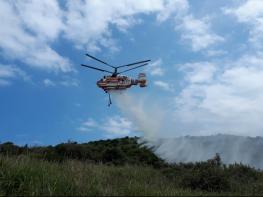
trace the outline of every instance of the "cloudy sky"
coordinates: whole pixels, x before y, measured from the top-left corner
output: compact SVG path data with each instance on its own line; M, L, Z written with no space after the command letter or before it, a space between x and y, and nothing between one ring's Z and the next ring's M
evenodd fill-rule
M90 140L125 136L142 135L141 128L120 108L115 103L119 101L113 99L113 106L107 107L107 95L96 87L96 82L104 74L80 67L81 63L104 67L83 55L87 52L117 66L139 60L152 59L151 63L147 68L129 72L130 76L137 77L139 71L146 72L149 82L146 90L135 87L128 91L133 95L133 107L150 104L166 110L177 135L201 135L219 133L228 133L254 136L263 134L263 58L263 0L204 0L200 1L192 0L113 0L109 1L97 0L65 0L61 1L51 0L14 0L10 1L0 1L0 109L0 141L12 141L19 144L56 144L70 139L82 142Z

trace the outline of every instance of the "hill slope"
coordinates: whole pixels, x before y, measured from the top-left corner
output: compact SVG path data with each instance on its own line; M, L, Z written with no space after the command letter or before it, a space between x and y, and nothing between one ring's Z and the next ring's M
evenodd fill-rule
M135 137L133 138L126 137L117 139L93 141L88 143L78 144L77 142L69 141L66 143L62 143L55 146L31 147L25 146L21 147L17 146L10 142L0 144L0 154L5 155L30 155L30 157L42 159L49 161L58 161L60 162L69 159L73 159L82 161L86 161L92 163L101 163L119 165L127 164L142 165L160 166L164 164L164 161L159 158L149 149L137 143L138 138Z
M241 164L223 165L219 155L205 162L168 164L154 155L150 150L142 146L137 143L137 138L126 138L98 141L81 144L74 142L63 143L55 146L41 147L19 147L9 142L0 145L0 195L37 195L105 195L120 195L124 196L131 195L187 195L242 195L263 194L263 172Z

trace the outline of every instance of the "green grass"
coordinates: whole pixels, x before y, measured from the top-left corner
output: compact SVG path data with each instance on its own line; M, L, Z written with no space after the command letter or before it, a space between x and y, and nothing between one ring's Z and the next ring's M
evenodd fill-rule
M199 195L212 194L184 189L178 187L158 170L151 167L135 166L128 165L122 166L110 166L103 164L92 164L84 162L70 160L62 163L49 162L41 160L31 159L27 156L11 157L2 157L0 159L0 195L14 195L37 196L43 195L47 196L56 195L66 195L71 196L88 195L107 196L105 195L122 196L170 196Z
M127 138L103 140L81 144L74 142L70 142L59 144L55 146L39 147L17 146L10 142L0 144L0 196L92 196L201 196L219 196L250 196L254 195L263 196L263 171L252 167L241 164L224 165L221 161L220 155L216 153L215 157L207 161L191 163L181 163L169 164L156 156L151 150L144 147L137 143L137 138Z

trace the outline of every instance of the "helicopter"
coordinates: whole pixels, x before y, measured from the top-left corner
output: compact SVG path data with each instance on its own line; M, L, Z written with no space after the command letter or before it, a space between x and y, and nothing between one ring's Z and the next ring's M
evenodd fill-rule
M124 90L134 85L138 85L142 88L147 86L146 82L147 82L145 73L139 73L139 74L137 79L133 79L123 75L119 75L121 74L140 67L146 66L150 60L137 61L137 62L127 64L119 66L113 66L104 61L101 60L87 53L85 55L91 58L92 59L97 61L115 70L111 71L110 71L92 66L87 65L85 64L81 64L81 66L103 72L109 73L112 75L105 76L96 83L98 87L102 89L108 94L109 98L108 107L112 104L110 93L113 91L118 90ZM119 71L118 69L124 68L127 67L132 67L130 68L125 70Z

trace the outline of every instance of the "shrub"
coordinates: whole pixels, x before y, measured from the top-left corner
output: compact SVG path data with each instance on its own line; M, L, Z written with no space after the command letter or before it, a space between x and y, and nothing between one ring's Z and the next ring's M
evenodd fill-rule
M110 148L106 149L103 153L102 157L102 161L105 163L112 163L117 165L122 164L124 164L127 159L126 158L125 154L118 148Z

